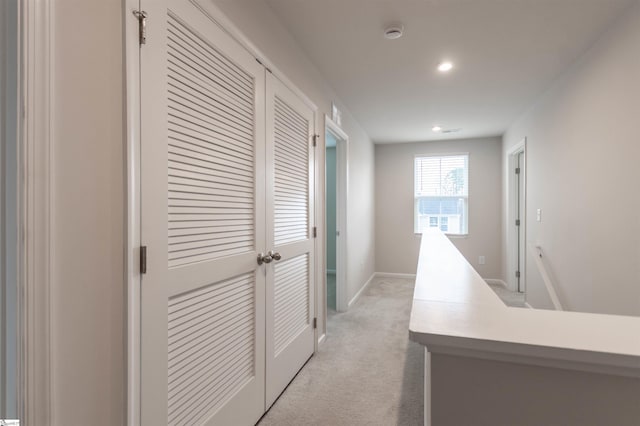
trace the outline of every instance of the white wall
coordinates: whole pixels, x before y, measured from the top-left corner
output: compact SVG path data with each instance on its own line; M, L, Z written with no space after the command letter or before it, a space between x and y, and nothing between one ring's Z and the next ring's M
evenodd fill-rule
M501 276L501 142L499 138L484 138L482 139L453 140L430 142L376 145L375 156L376 208L376 268L378 272L415 274L418 259L420 236L414 233L414 156L420 154L432 155L456 153L469 153L469 233L467 237L450 237L453 243L483 278L495 279ZM479 265L478 256L485 256L486 265Z
M53 23L52 53L53 67L52 217L51 335L52 425L124 425L125 404L124 331L124 203L123 81L122 0L57 0L51 3Z
M2 188L0 190L0 224L0 238L2 246L0 250L0 410L0 419L17 419L16 389L17 355L18 338L17 331L17 195L17 125L18 97L17 88L18 56L18 30L17 26L18 8L16 0L4 0L0 6L0 136L2 144L0 148L0 180Z
M529 243L540 244L544 253L544 261L555 282L559 297L569 310L615 314L640 315L640 192L637 187L640 177L638 162L640 152L640 1L636 4L568 71L555 84L533 107L510 127L504 136L503 149L503 165L506 169L506 152L523 138L527 137L527 239ZM529 255L527 259L527 300L533 307L552 308L538 271ZM536 209L542 209L542 222L536 222ZM506 275L506 251L503 256Z
M432 354L431 366L432 410L432 424L437 425L463 425L484 426L507 425L530 426L551 425L574 426L600 426L605 425L638 426L640 417L640 406L637 399L640 394L640 380L635 378L593 373L467 357L439 354Z
M336 147L331 148L327 147L326 152L326 174L325 178L326 192L326 243L326 264L328 270L336 271L336 181ZM332 138L332 135L326 135L326 138Z
M319 164L324 164L324 114L330 115L332 100L343 110L342 127L349 137L348 162L349 160L348 207L347 226L348 230L347 245L348 258L347 273L347 288L350 301L374 272L374 147L368 136L342 104L316 68L310 61L267 4L262 0L212 0L249 39L262 52L307 96L317 105L316 132L321 135L322 140L317 151ZM318 235L323 236L325 232L323 221L318 217ZM322 171L319 200L322 200L324 192L324 171ZM320 250L316 255L324 257L324 250ZM317 211L324 212L324 206L319 206Z

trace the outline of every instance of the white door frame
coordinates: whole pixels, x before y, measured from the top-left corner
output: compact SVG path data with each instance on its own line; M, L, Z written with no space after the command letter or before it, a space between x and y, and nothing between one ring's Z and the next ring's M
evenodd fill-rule
M51 15L51 1L26 0L19 3L19 78L18 87L19 99L24 115L19 127L18 171L18 277L19 293L18 297L19 333L21 340L18 351L18 408L21 424L34 425L49 424L51 420L50 333L50 303L49 292L51 272L51 234L50 230L52 190L51 158L53 111L52 107L51 60L53 37L53 27Z
M141 123L140 110L140 46L138 40L139 28L137 19L132 12L140 9L140 0L125 0L123 11L124 33L125 99L125 120L126 142L125 156L127 177L125 234L126 248L125 265L127 308L127 328L125 349L127 370L126 391L127 410L126 419L128 425L139 425L141 416L140 399L141 378L140 373L140 351L141 323L140 314L141 292L140 257L141 236L140 155L140 127Z
M348 309L347 272L347 225L348 193L348 146L349 136L327 115L325 115L325 134L329 133L336 138L336 229L339 233L336 239L336 308L338 312L346 312ZM326 293L326 255L323 270L324 294L323 301L324 299L325 321L326 321L327 298ZM324 224L324 229L326 229L326 187L324 197L325 212L323 212ZM324 241L324 253L326 254L326 241ZM325 171L326 169L326 156L325 158Z
M516 268L518 253L518 233L514 225L516 220L517 212L518 180L515 173L515 169L518 164L518 155L524 152L524 170L522 170L520 176L524 181L524 191L520 195L523 199L524 208L520 215L522 235L525 242L524 246L526 251L526 195L527 191L526 178L527 168L526 164L527 160L526 146L527 139L525 138L514 146L509 149L507 153L507 168L506 172L507 180L507 221L506 226L507 248L507 275L506 279L509 289L513 291L518 291L518 281L516 278ZM524 293L526 290L526 257L525 253L521 253L520 278L520 288Z

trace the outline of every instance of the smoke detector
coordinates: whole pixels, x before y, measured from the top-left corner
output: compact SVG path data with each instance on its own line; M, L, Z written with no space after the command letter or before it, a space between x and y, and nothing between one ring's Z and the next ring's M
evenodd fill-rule
M393 24L389 26L384 30L384 37L391 40L400 38L403 34L403 32L404 28L402 24Z

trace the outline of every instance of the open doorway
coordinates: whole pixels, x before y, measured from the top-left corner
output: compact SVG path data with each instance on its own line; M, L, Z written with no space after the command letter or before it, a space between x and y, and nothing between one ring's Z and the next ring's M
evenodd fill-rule
M347 256L346 243L347 193L347 153L348 137L344 131L334 122L329 117L325 116L325 190L326 270L326 307L329 314L336 311L343 312L347 310L348 306L346 286L346 260Z
M509 151L508 158L508 207L509 219L507 224L509 275L508 279L509 289L515 292L522 293L526 292L526 223L526 140L523 140Z

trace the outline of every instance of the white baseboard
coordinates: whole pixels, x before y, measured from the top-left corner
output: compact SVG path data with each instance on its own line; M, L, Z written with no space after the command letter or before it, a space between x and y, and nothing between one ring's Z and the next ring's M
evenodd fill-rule
M394 273L380 272L376 272L374 277L381 278L393 278L410 279L414 279L416 278L416 274Z
M327 274L332 275L336 275L336 270L334 269L327 269L326 272Z
M485 282L492 285L498 285L503 287L507 289L509 288L506 282L500 279L485 279Z
M318 346L320 346L326 339L326 333L324 333L319 337L318 342Z
M371 283L377 275L375 271L371 276L366 282L348 303L348 309L352 307L357 301L364 291Z

